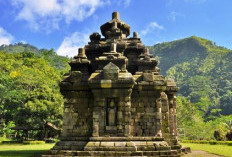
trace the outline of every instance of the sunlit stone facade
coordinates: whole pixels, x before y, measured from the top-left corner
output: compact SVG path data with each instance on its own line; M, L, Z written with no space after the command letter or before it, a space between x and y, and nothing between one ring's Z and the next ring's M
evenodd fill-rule
M175 82L171 79L166 78L160 74L160 70L157 66L157 62L142 43L136 32L133 33L133 37L128 37L130 34L130 26L120 20L118 12L114 12L111 20L100 27L102 36L98 33L94 33L90 35L90 42L84 47L79 49L78 55L74 57L70 63L71 69L69 73L65 75L63 80L60 84L61 92L65 98L64 111L63 133L61 139L50 152L52 156L66 155L67 156L150 156L175 157L180 156L181 148L177 141L176 102L175 96L177 89Z

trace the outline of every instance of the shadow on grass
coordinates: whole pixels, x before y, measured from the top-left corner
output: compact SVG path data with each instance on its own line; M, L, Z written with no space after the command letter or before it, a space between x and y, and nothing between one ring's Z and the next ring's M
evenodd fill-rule
M39 156L47 152L45 149L44 151L38 150L17 150L13 151L14 150L10 151L0 151L0 157L41 157Z

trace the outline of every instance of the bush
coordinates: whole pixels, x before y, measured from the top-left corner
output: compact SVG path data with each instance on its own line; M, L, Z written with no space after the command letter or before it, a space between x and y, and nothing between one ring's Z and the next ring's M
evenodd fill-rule
M204 144L219 145L225 145L232 146L232 141L223 141L209 140L211 141L203 140L182 140L181 143L189 143Z
M18 144L22 142L16 141L2 141L1 144Z
M49 143L55 143L59 141L58 139L48 139L44 142Z
M0 137L0 144L5 142L6 141L11 141L11 140L5 137Z
M211 140L210 139L209 144L214 145L218 144L222 144L221 141L217 141Z
M231 129L228 133L227 131L226 138L227 140L232 141L232 131Z
M23 144L45 144L45 141L23 141Z

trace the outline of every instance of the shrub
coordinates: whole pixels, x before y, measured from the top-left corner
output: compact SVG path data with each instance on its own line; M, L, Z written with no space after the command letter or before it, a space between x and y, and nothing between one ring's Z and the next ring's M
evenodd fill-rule
M16 141L3 141L0 143L5 144L17 144L22 142Z
M220 142L222 141L217 141L211 140L210 139L209 144L214 145L222 143Z
M23 144L45 144L45 141L23 141Z
M44 142L49 143L55 143L59 141L58 139L48 139Z
M223 141L209 140L211 141L203 140L181 140L181 143L189 143L204 144L219 145L227 145L232 146L232 141Z

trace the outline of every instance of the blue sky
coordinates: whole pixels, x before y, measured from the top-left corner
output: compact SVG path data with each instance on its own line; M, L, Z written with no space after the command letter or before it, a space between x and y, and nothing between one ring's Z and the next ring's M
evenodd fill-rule
M79 47L84 46L89 40L89 35L93 32L100 32L100 26L111 19L111 15L113 11L119 11L121 19L131 26L131 32L137 31L145 45L153 45L160 42L170 41L187 37L194 35L214 41L218 45L232 49L232 0L0 0L0 44L7 44L19 42L25 42L31 44L40 48L55 49L59 55L65 55L72 56L76 54Z

